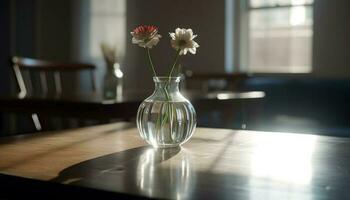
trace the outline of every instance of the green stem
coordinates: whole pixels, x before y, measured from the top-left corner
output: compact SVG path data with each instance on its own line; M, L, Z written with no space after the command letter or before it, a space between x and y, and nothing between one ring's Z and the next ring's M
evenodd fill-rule
M180 50L181 49L177 50L173 65L172 66L171 70L169 74L169 81L170 83L170 79L172 75L174 69L176 65L180 55Z
M159 126L158 131L160 131L161 127L168 121L169 121L170 131L169 139L173 140L172 135L172 128L173 114L174 110L173 105L171 101L171 96L170 96L168 91L168 87L170 83L171 77L175 67L178 61L180 54L179 55L180 50L179 49L176 53L175 59L170 72L168 82L165 84L163 89L167 100L169 102L167 102L164 114L163 116L162 112L161 112L157 120L157 125L155 126ZM149 58L151 64L151 60L149 56ZM162 106L162 108L161 111L163 108ZM152 64L151 65L152 67Z
M168 102L170 100L170 96L168 94L167 90L168 86L170 83L171 77L174 69L179 58L180 54L180 50L181 49L177 50L173 65L172 66L171 70L169 74L168 81L165 85L164 87L164 91L165 91Z
M150 49L148 47L147 50L148 60L153 72L154 76L156 77L157 76L156 73L153 63L151 57L150 53Z
M169 136L171 140L173 139L172 136L172 124L173 118L172 120L173 114L173 104L172 104L170 95L169 95L167 90L170 83L172 74L178 61L180 55L180 51L179 49L176 53L176 54L173 65L172 66L171 70L169 74L168 82L165 84L164 89L165 94L168 101L167 108L165 115L165 116L162 121L162 124L166 123L167 119L169 122L170 130L170 134Z

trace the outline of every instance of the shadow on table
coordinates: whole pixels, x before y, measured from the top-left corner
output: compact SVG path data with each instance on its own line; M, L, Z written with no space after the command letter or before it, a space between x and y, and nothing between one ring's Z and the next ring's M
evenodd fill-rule
M169 169L158 167L163 165L167 161L171 158L177 155L181 150L181 148L159 149L154 149L149 146L144 146L123 151L103 156L82 162L65 169L59 173L59 176L50 181L71 185L82 186L91 188L117 192L125 192L138 195L138 194L151 195L146 188L153 187L152 184L156 184L160 183L159 181L153 182L152 180L156 177L167 180L170 173L179 173L182 169Z

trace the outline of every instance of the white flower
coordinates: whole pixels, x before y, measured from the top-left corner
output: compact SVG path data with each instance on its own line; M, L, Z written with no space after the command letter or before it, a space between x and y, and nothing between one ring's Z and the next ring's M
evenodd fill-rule
M134 29L134 31L130 33L133 36L132 41L133 44L136 44L144 48L148 48L150 49L158 43L162 35L158 34L158 28L155 26L142 25Z
M200 47L199 46L193 39L197 37L197 35L194 35L192 29L187 29L181 28L183 29L177 28L175 31L175 33L169 33L171 38L171 46L176 50L180 50L179 54L182 55L186 55L188 50L191 54L195 54L196 52L196 48Z

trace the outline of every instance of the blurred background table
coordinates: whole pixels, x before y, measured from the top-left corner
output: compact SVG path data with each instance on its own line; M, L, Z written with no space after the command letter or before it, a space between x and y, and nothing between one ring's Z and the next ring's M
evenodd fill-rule
M123 96L108 100L104 99L102 94L96 93L89 93L75 94L56 96L28 96L24 98L12 97L0 97L0 110L10 112L14 112L35 113L42 114L63 115L75 117L80 117L101 119L124 118L130 118L136 116L137 109L141 102L151 94L145 94L145 93L138 92L136 93L124 93ZM243 92L224 92L200 93L202 92L183 92L184 96L188 97L191 102L195 104L208 103L208 102L217 103L221 101L227 101L231 100L238 101L253 99L260 99L264 97L264 92L257 91Z
M145 93L139 92L130 93L124 91L123 95L115 99L105 100L102 94L95 92L76 94L64 95L58 95L28 96L21 98L14 96L10 96L0 97L0 111L11 113L25 113L30 114L34 113L39 116L39 120L46 116L78 118L81 119L97 120L104 123L114 119L117 119L129 121L135 118L138 107L142 101L150 95ZM198 91L184 91L183 93L194 105L199 117L199 124L206 123L211 120L207 118L208 114L213 112L206 112L209 110L216 110L220 109L224 111L228 109L228 105L234 105L230 113L238 114L236 112L241 112L245 105L250 105L250 109L257 108L259 103L265 96L264 92L257 91L243 92L228 92L226 91L206 93Z

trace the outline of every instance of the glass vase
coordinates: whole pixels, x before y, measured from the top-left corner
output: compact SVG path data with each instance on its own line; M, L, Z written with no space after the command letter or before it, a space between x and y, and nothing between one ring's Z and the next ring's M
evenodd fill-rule
M155 87L154 93L149 97L143 101L139 107L137 114L137 126L140 134L143 139L154 147L157 148L162 148L177 147L187 141L192 135L196 126L196 113L194 108L190 102L180 93L179 89L180 77L154 77Z

